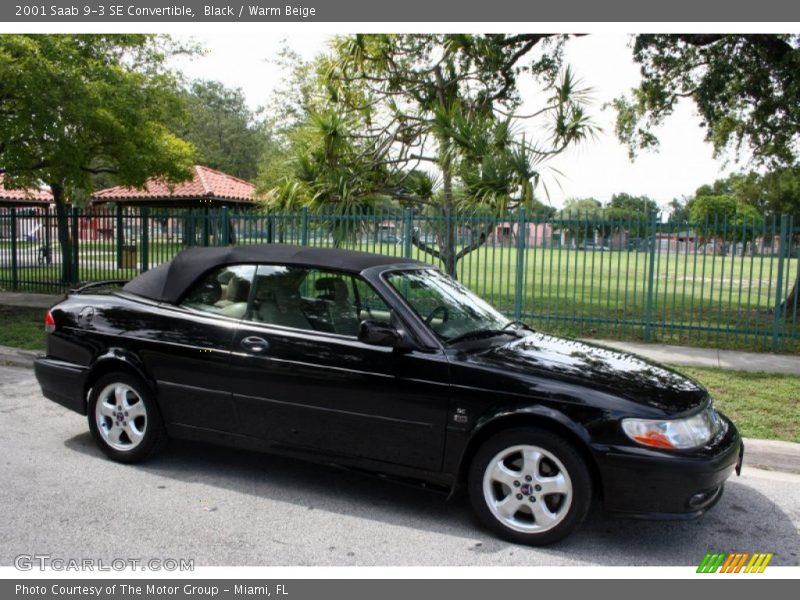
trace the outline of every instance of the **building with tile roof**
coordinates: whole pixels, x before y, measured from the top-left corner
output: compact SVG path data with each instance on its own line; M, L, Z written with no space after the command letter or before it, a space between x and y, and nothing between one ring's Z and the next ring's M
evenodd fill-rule
M98 191L92 197L92 205L101 205L113 202L129 206L198 207L245 206L254 202L255 196L255 186L249 182L205 166L195 165L193 169L193 178L186 182L171 184L156 178L149 179L141 189L124 186L117 186Z
M54 201L51 192L48 190L36 188L30 189L7 189L4 183L4 175L0 173L0 207L46 207Z

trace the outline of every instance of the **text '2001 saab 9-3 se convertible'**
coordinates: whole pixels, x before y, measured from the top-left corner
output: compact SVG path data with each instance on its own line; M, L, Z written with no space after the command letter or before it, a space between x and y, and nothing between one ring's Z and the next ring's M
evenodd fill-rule
M464 482L479 520L502 537L518 543L545 544L562 538L580 526L596 496L611 514L676 518L700 515L720 498L725 480L741 467L743 445L734 424L715 410L707 390L682 375L629 354L538 333L504 316L457 282L431 266L412 260L349 251L276 245L189 249L122 286L92 284L74 292L46 313L47 351L34 365L44 396L86 416L99 447L112 459L133 464L155 453L169 436L286 454L453 490Z

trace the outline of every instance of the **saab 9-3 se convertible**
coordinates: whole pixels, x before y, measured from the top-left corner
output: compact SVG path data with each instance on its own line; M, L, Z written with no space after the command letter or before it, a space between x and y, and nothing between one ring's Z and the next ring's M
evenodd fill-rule
M671 370L629 354L538 332L509 319L438 269L414 260L342 250L275 245L189 249L129 282L91 284L75 291L46 314L47 352L34 365L44 396L88 417L90 430L103 452L116 461L134 464L161 449L168 438L191 439L294 456L453 491L465 486L477 515L486 527L512 542L539 545L557 541L578 528L596 497L615 515L676 518L698 516L717 502L732 471L740 471L743 447L736 427L713 407L712 399L701 385Z

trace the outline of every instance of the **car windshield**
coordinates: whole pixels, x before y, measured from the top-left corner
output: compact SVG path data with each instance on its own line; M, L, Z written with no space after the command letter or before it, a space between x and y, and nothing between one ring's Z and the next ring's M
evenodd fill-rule
M513 333L509 328L513 323L490 305L458 282L434 269L421 269L390 272L385 279L403 298L441 340L452 343L469 338Z

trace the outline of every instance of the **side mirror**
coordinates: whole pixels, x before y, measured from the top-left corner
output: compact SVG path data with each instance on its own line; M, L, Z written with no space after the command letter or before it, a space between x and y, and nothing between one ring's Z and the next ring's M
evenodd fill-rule
M403 337L399 331L394 327L386 323L372 320L365 320L360 323L358 336L358 340L363 343L371 345L390 347L399 347L403 341Z

